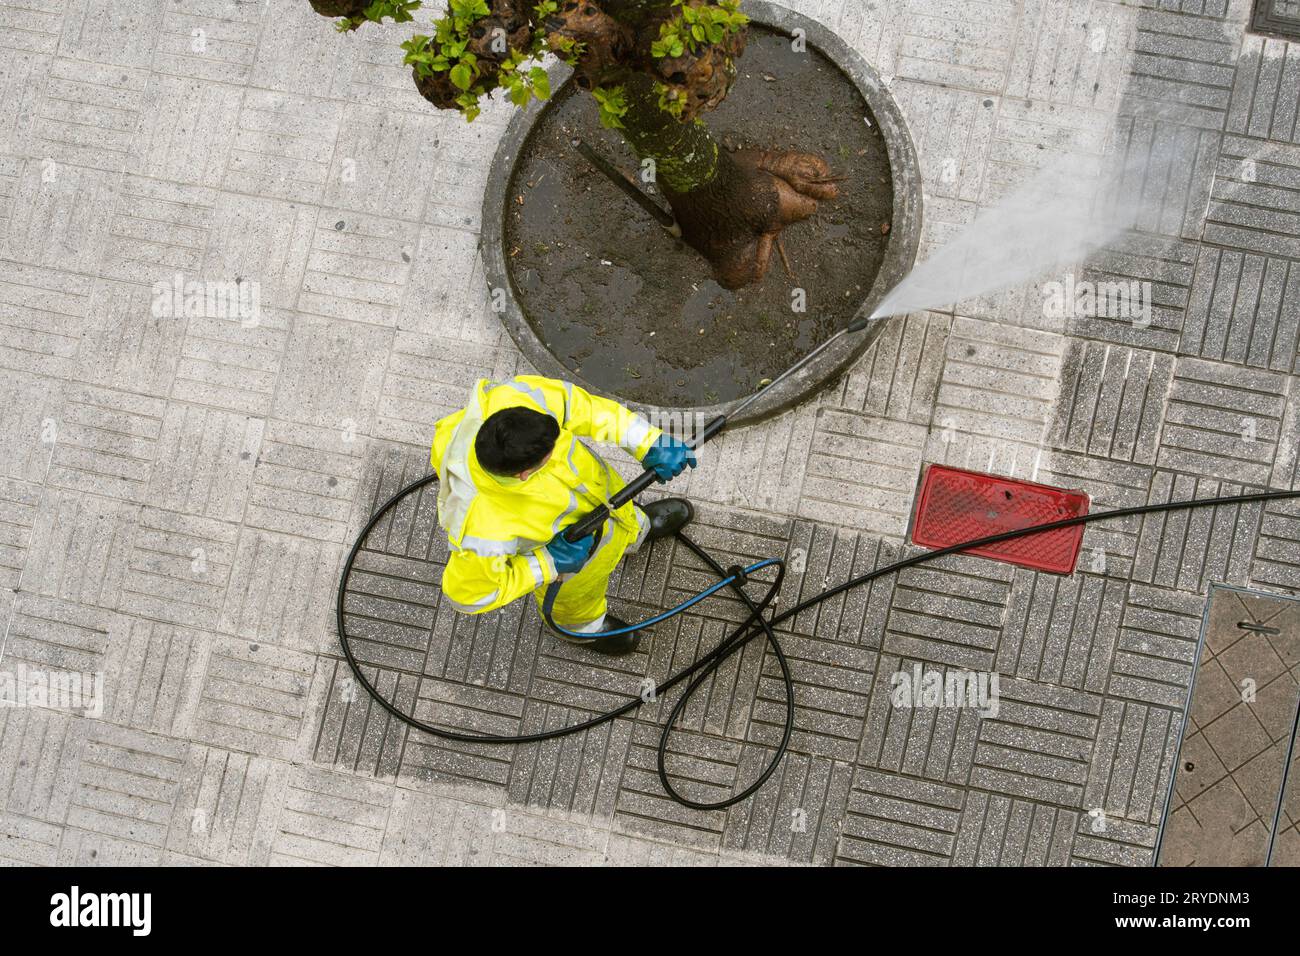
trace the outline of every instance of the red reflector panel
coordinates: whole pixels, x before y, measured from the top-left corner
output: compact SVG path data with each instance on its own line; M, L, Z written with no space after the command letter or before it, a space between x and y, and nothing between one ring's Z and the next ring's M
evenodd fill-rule
M928 467L917 500L912 539L917 545L935 550L1007 531L1053 522L1088 513L1089 499L1087 493L962 470L936 464ZM1073 572L1081 546L1084 529L1081 525L1014 539L965 552L1043 571L1065 574Z

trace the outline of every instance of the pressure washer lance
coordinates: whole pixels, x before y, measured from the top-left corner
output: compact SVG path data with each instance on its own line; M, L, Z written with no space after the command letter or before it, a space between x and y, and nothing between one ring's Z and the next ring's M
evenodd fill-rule
M726 426L730 418L736 417L782 383L806 367L841 338L865 330L874 319L870 316L864 316L854 320L756 392L741 402L727 414L721 414L709 421L698 435L687 441L689 447L697 449L718 435ZM619 509L659 480L654 470L647 468L643 473L610 498L609 506L601 505L569 528L564 535L566 542L575 543L601 529L613 510Z

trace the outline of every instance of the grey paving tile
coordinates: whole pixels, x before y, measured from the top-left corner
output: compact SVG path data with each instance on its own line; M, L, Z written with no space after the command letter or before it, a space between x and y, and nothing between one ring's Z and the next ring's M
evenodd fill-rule
M1159 9L1143 9L1138 17L1130 84L1125 88L1123 110L1141 112L1155 110L1170 116L1182 124L1212 130L1221 129L1230 103L1238 45L1236 37L1221 21L1200 16L1201 10L1169 9L1162 3Z
M6 26L4 48L51 54L56 52L62 28L65 5L57 0L36 0L36 2L6 3L0 7L0 22Z
M887 323L876 343L845 377L841 387L827 397L828 404L891 420L924 423L929 421L943 366L944 347L953 319L939 313L923 313L906 316Z
M113 609L119 606L127 561L134 542L140 508L126 503L73 492L45 490L39 515L33 529L23 579L24 588L31 593L73 602L83 607Z
M854 772L850 764L800 754L789 756L766 787L751 799L730 809L723 835L723 849L739 853L759 853L799 863L824 865L833 861L840 830L840 820L848 800ZM767 749L751 748L741 760L741 781L752 780L771 757Z
M1144 515L1138 541L1138 555L1132 570L1133 580L1204 594L1210 581L1246 585L1249 576L1251 556L1257 539L1263 505L1247 505ZM1252 489L1237 484L1157 472L1152 481L1151 502L1158 502L1207 498L1245 493Z
M139 514L122 578L119 608L130 613L165 622L206 629L215 627L220 614L239 531L233 522L173 513L146 507Z
M271 197L294 202L317 203L323 198L343 113L342 104L303 96L250 88L244 92L222 184L224 188L259 197Z
M12 590L18 587L26 561L40 502L40 492L34 484L0 477L0 589Z
M1188 240L1150 235L1129 231L1091 256L1083 278L1093 282L1150 283L1150 290L1140 284L1145 304L1149 303L1149 317L1075 316L1067 321L1067 331L1078 338L1095 339L1142 349L1176 352L1193 282L1198 249L1196 244Z
M42 171L48 176L52 164L82 166L113 172L124 172L132 167L131 155L136 135L146 113L150 75L146 70L122 67L59 56L50 61L48 71L33 83L27 95L39 97L38 103L29 114L29 135L24 152L42 160Z
M1180 358L1176 365L1156 462L1159 468L1251 484L1267 484L1280 439L1288 385L1286 377L1278 374L1189 358Z
M289 765L272 760L195 744L186 753L166 837L166 865L173 865L173 855L184 855L206 864L266 865L280 807L285 799Z
M106 681L108 694L104 717L116 724L180 739L187 737L191 731L194 712L199 698L199 685L206 670L211 646L211 636L171 625L133 618L123 628L108 652Z
M1206 241L1261 254L1300 258L1300 239L1296 238L1300 215L1296 208L1296 190L1300 182L1300 145L1263 142L1227 134L1218 164L1204 235Z
M24 707L0 709L0 775L1 821L5 821L26 835L18 838L31 844L23 853L38 854L42 860L54 860L74 788L77 770L93 722L43 708Z
M268 862L273 865L372 865L378 862L394 796L393 789L379 784L313 768L295 766L290 771L285 786L284 798L271 839Z
M1231 105L1226 126L1227 132L1287 143L1300 143L1300 128L1297 124L1297 103L1300 99L1300 48L1284 40L1247 34L1244 39L1240 57L1238 61Z
M809 455L804 473L799 514L806 518L818 518L896 538L904 536L910 516L912 494L919 477L927 429L923 425L885 420L827 407L818 408Z
M310 655L235 638L220 636L213 638L194 715L192 739L212 746L289 760L298 755L315 729L312 717L319 697L312 691L324 681L323 664Z
M1195 660L1204 599L1197 595L1135 583L1130 586L1121 624L1108 691L1110 697L1179 710L1184 706Z
M187 283L200 274L212 224L218 193L202 185L184 185L133 175L124 178L115 204L112 226L105 245L101 277L151 286L160 282L174 286L178 275Z
M997 650L997 668L1010 676L1098 693L1105 691L1117 636L1125 588L1123 582L1087 574L1076 574L1068 579L1018 568L1013 579L1007 623Z
M947 865L955 850L965 797L964 789L860 768L855 775L836 855L836 863L859 863L879 865Z
M963 866L1062 866L1068 864L1078 813L1049 805L971 790L962 813L953 864Z
M213 81L243 83L248 80L259 40L265 8L216 0L179 0L162 14L152 64L154 72Z
M1167 395L1173 376L1173 358L1159 353L1097 342L1072 339L1066 349L1062 369L1063 387L1049 439L1053 448L1090 456L1148 465L1154 462Z
M68 805L67 820L68 831L59 850L59 865L110 865L155 864L160 861L189 743L95 721L88 732L76 780Z
M1203 246L1198 260L1196 276L1179 347L1181 353L1286 373L1294 367L1299 335L1294 317L1300 298L1300 265L1287 259Z

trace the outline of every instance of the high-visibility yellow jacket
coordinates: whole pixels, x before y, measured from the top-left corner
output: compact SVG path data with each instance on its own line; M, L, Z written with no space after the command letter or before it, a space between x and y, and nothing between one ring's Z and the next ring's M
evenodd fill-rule
M503 384L479 379L468 407L437 422L430 462L439 475L438 520L448 536L451 552L442 583L443 595L461 612L474 614L496 609L556 580L559 574L545 544L625 486L620 477L579 438L616 443L641 460L662 432L617 402L597 397L568 382L536 376L520 376ZM555 449L546 465L525 480L500 479L483 470L475 456L474 441L481 424L496 411L519 405L553 416L561 427ZM634 505L629 502L611 516L619 524L634 533L637 527Z

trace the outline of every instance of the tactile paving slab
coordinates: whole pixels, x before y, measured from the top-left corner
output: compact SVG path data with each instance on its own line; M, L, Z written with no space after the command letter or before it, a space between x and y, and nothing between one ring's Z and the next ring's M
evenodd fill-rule
M912 539L918 546L939 549L1008 531L1050 523L1088 513L1090 498L1085 492L1061 489L1041 484L958 469L936 464L928 467L917 497ZM1074 570L1083 537L1083 525L1079 525L971 549L968 553L1042 571L1068 575Z

